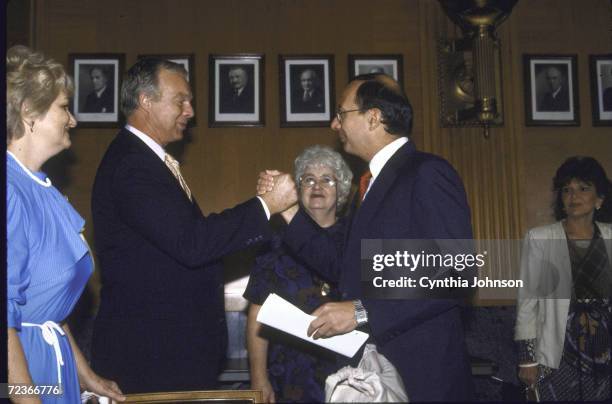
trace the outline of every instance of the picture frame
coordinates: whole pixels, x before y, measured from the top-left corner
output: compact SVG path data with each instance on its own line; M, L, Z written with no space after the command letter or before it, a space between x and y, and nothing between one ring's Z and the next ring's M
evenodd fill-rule
M329 126L335 110L334 103L335 98L334 89L334 55L279 55L280 103L280 127L322 127Z
M526 126L548 126L552 125L573 126L580 126L579 96L577 72L577 55L543 55L523 54L525 96L525 114Z
M74 53L69 55L69 64L74 81L74 96L72 102L72 111L80 127L118 127L121 117L119 101L119 95L125 60L125 54L107 53Z
M263 127L265 123L264 106L265 94L264 78L265 58L264 54L242 54L220 55L210 54L209 59L209 127Z
M146 404L169 403L179 404L197 402L209 402L229 404L233 403L238 404L254 404L263 402L263 396L260 390L202 390L198 391L157 392L151 393L126 394L126 402Z
M192 92L194 95L191 102L194 113L194 117L189 120L188 127L195 127L197 122L197 115L196 99L195 95L197 87L196 86L196 77L195 54L144 54L142 55L138 55L138 59L149 58L156 58L168 60L175 63L181 64L186 70L188 74L188 79Z
M605 54L601 55L589 55L589 73L591 86L592 122L594 126L612 126L612 54Z
M399 54L373 55L363 55L349 54L348 57L349 81L354 79L357 75L372 73L383 73L388 75L397 81L403 88L403 55Z

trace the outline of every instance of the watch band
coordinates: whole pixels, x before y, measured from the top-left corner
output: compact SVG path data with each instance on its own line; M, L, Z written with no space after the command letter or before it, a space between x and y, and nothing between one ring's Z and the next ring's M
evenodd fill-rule
M353 300L353 302L355 313L355 318L357 322L358 327L360 326L368 323L368 317L367 312L361 301L362 300Z

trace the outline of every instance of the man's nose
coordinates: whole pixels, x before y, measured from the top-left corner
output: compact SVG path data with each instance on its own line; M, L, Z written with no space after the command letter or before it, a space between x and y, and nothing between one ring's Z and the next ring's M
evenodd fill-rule
M332 121L330 126L332 130L337 131L339 131L341 127L341 123L339 121L337 117L334 117Z

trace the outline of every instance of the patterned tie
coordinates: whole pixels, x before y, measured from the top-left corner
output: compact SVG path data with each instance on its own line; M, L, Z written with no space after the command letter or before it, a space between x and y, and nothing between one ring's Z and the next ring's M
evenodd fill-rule
M367 171L363 173L361 177L360 176L359 189L360 201L362 201L363 200L368 189L369 184L372 177L372 173L368 169Z
M178 181L180 185L188 197L191 202L192 200L191 192L182 175L180 169L178 161L171 156L170 154L166 153L164 161L172 173Z

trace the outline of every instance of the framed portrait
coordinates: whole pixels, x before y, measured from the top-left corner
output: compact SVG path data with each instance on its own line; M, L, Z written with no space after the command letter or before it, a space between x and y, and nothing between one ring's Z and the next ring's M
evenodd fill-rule
M383 73L393 78L403 86L403 57L401 54L383 55L348 55L348 56L349 80L350 80L359 75L373 73Z
M580 126L577 69L577 55L533 55L525 54L523 58L524 70L526 126L566 125L571 126Z
M612 54L604 55L590 55L589 60L590 71L591 93L592 106L593 126L612 126Z
M239 54L235 55L209 55L209 127L227 127L232 126L253 127L264 126L264 54Z
M334 74L333 55L327 55L291 56L279 55L280 84L280 108L281 114L280 127L316 127L329 126L334 110L334 84L333 80Z
M195 79L195 59L194 54L146 54L144 55L138 55L138 59L153 57L168 60L172 62L180 64L184 67L188 74L188 79L193 95L194 95L191 103L194 111L194 117L188 121L190 127L196 126L197 113L195 93L197 89Z
M69 61L74 79L75 88L72 109L80 127L115 127L119 125L120 114L119 107L119 93L125 58L124 54L69 54Z

